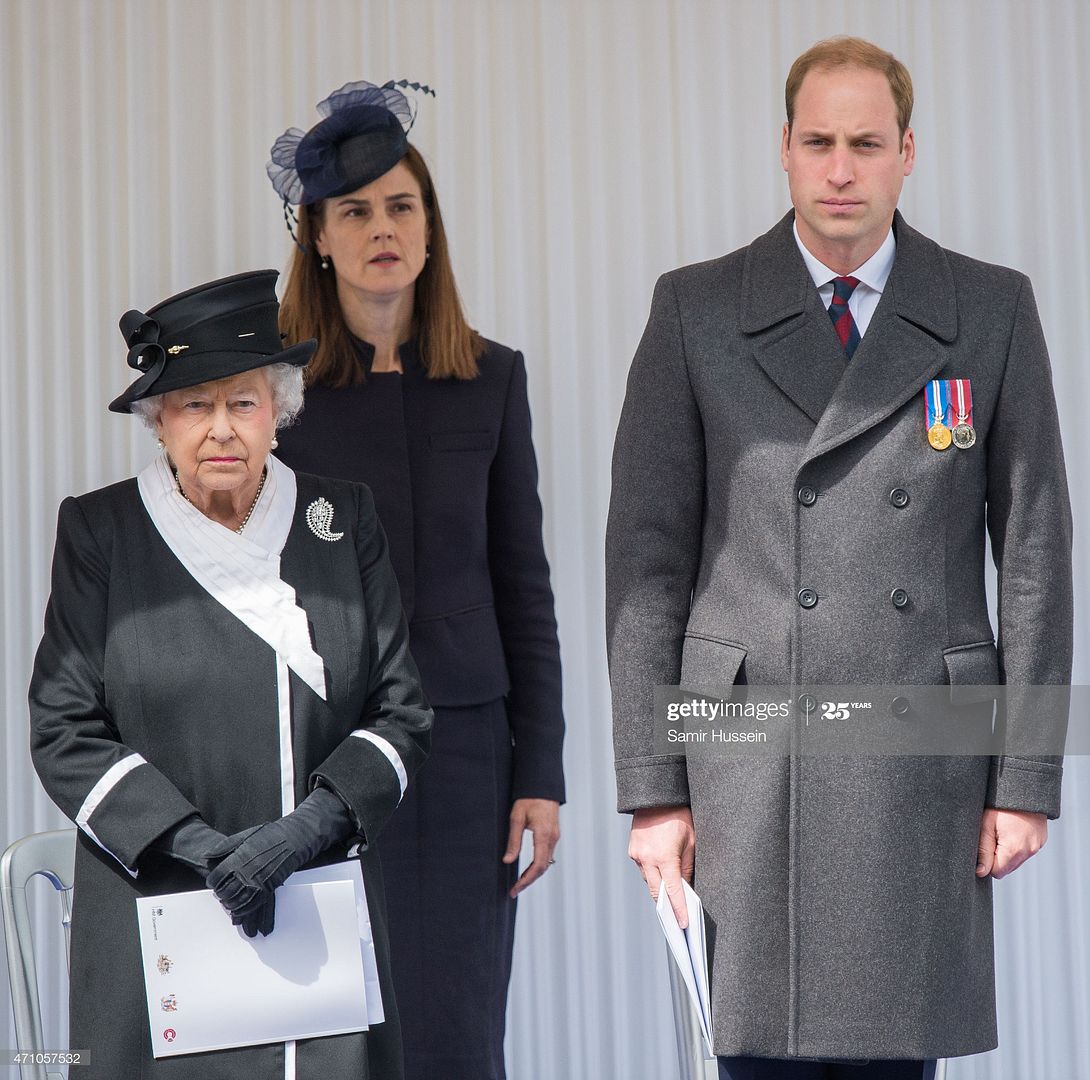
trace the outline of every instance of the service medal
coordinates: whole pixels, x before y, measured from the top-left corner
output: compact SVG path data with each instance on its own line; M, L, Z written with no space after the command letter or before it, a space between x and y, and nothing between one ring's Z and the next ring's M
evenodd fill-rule
M925 387L925 422L928 441L932 448L938 451L943 451L951 445L952 435L946 421L949 405L948 384L943 380L933 380Z
M972 402L970 380L966 379L950 380L950 395L956 419L956 423L953 429L953 443L960 449L969 449L976 443L976 436L972 421Z
M961 449L969 449L976 443L976 436L974 428L966 422L959 422L954 428L952 434L952 440L955 446Z
M936 450L942 451L946 449L951 445L952 439L951 430L940 420L932 425L928 430L927 435L930 445Z

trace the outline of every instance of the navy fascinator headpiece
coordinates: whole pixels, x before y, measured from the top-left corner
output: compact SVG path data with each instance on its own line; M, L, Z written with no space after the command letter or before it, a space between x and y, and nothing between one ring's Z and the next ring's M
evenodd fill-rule
M435 91L424 84L402 80L380 86L364 81L349 82L316 106L323 119L307 132L291 127L274 142L266 169L273 186L287 206L304 205L351 192L379 178L400 161L408 151L407 135L415 121L416 109L403 91L407 89L435 97Z

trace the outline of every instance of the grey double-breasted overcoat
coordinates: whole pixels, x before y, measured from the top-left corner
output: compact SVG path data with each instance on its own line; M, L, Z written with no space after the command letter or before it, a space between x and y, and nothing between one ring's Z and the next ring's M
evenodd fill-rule
M712 1004L715 1048L718 1054L857 1058L936 1057L981 1052L996 1045L990 880L975 877L978 830L985 806L1059 814L1060 764L1047 758L684 755L664 752L653 738L653 690L661 684L715 690L735 684L1030 684L1067 682L1071 663L1071 526L1064 465L1047 353L1029 282L1023 275L946 251L896 218L894 267L866 334L849 364L794 241L791 214L746 249L663 276L632 368L616 442L607 543L607 612L619 810L689 803L696 828L695 886L714 925ZM932 379L971 380L976 446L937 452L926 441L923 392ZM985 593L985 528L990 534L1000 582L996 639Z

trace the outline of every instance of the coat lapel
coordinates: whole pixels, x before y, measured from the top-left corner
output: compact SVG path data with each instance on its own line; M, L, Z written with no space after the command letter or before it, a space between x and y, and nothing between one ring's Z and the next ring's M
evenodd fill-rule
M310 476L297 473L297 501L293 523L281 556L281 575L296 591L297 603L306 613L311 637L325 667L327 688L350 686L351 667L343 618L340 610L341 596L330 592L328 582L338 579L338 561L343 555L343 548L353 543L350 523L354 507ZM334 533L343 531L345 535L338 541L321 540L309 523L308 509L318 497L332 502L334 513L328 528Z
M777 387L817 424L801 464L842 445L892 414L939 373L948 356L946 346L957 337L957 311L952 273L945 254L939 246L909 227L897 212L893 221L898 250L890 277L864 338L849 364L797 247L792 231L793 213L789 212L773 229L750 245L744 271L740 329L753 338L755 360Z
M847 366L845 355L797 247L792 231L793 213L789 212L773 229L753 242L747 251L743 277L740 329L754 338L754 357L768 377L816 424L821 419Z
M893 222L898 249L891 274L867 332L846 369L813 434L803 464L858 436L899 409L939 373L950 355L946 346L957 337L957 310L952 272L946 255L938 245L907 226L898 212Z

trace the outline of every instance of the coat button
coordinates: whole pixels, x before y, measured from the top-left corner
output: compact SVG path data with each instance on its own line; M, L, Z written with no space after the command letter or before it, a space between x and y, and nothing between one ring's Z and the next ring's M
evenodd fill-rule
M907 697L899 696L893 699L890 706L890 711L892 715L899 717L905 716L909 712L910 703Z
M906 591L901 588L895 588L890 595L891 603L897 608L903 608L909 603L909 597Z
M799 590L797 597L799 604L804 608L808 609L814 607L818 601L818 597L815 591L809 588L804 588Z
M798 502L804 506L811 506L816 502L817 496L815 489L807 485L799 488L797 492L797 496Z
M891 505L896 508L903 508L907 506L910 500L908 492L904 489L899 487L892 489L889 495L889 500Z

